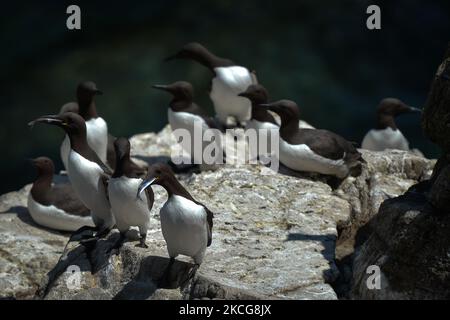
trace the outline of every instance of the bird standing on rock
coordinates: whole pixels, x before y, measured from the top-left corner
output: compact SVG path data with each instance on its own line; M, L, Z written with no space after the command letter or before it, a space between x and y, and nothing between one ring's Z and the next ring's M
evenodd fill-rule
M167 275L176 257L180 254L193 258L195 264L194 273L202 262L205 254L206 248L212 244L213 213L203 204L195 200L181 184L174 175L170 167L164 164L155 164L149 168L148 173L146 178L139 187L138 194L138 198L150 185L160 185L168 192L168 199L160 211L160 216L162 232L167 245L168 253L170 257L170 262L165 274Z
M151 188L146 189L146 197L140 200L135 198L139 187L143 180L142 178L145 174L145 170L136 165L130 158L130 144L127 138L119 138L114 142L116 157L116 168L114 173L108 183L108 192L111 205L111 209L116 221L116 226L120 232L122 240L129 227L138 226L141 238L139 246L147 249L145 242L151 218L151 211L154 200L154 195Z
M377 110L377 116L376 127L368 132L365 136L362 143L362 148L365 149L375 151L382 151L386 149L395 149L408 151L410 150L408 141L397 127L395 121L395 117L402 114L415 113L421 113L421 109L415 108L407 105L398 99L392 98L386 98L381 101Z
M71 112L67 112L61 115L43 116L31 122L31 126L37 123L42 123L56 126L61 128L65 131L69 138L71 148L68 155L67 167L69 178L76 193L85 206L91 210L91 215L97 231L97 237L105 235L115 224L107 194L107 183L112 173L109 169L100 159L87 143L86 125L84 120L80 115Z
M38 172L38 176L34 182L28 197L28 204L27 206L31 216L35 222L42 226L57 230L66 231L74 231L84 226L94 226L89 209L84 206L80 201L69 183L53 184L54 169L54 165L52 160L46 157L41 157L30 160Z
M251 103L246 99L238 96L238 94L246 90L249 85L258 83L255 74L250 72L247 68L238 65L229 59L221 58L208 51L205 47L198 43L193 42L186 45L178 52L165 60L180 59L188 59L193 60L207 67L213 74L210 97L213 102L217 118L223 124L227 126L231 124L228 121L228 117L234 117L238 123L244 123L250 119L251 111Z
M115 158L113 145L114 137L108 134L108 127L106 121L98 115L94 99L96 95L104 94L97 87L95 83L91 81L87 81L79 84L77 88L77 102L70 102L62 106L60 111L60 115L66 112L72 112L77 113L82 116L86 123L87 133L87 141L90 147L95 151L102 162L109 165L113 169ZM67 161L70 150L70 143L69 138L67 134L61 145L61 158L67 171Z
M342 179L350 175L359 175L361 171L362 156L353 145L353 144L342 137L332 132L326 130L310 129L300 129L298 124L300 116L298 107L295 102L288 100L282 100L272 103L259 105L278 114L281 119L279 149L280 162L289 168L294 170L308 172L314 172L335 177Z

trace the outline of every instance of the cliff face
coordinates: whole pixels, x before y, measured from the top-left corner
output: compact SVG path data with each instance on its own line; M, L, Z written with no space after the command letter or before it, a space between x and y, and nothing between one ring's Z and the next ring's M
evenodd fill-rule
M214 171L204 171L198 174L180 175L179 178L196 199L205 203L215 214L212 246L208 248L205 259L194 278L188 280L190 260L179 258L171 274L172 283L164 288L158 288L157 283L168 262L165 244L161 234L158 213L166 198L165 191L155 186L155 202L151 229L147 239L148 249L135 248L136 241L130 240L109 259L105 254L118 235L113 231L89 251L75 242L70 244L68 254L58 261L69 235L43 229L33 223L26 209L26 197L29 187L0 197L0 256L1 264L0 293L3 298L34 298L36 291L47 292L46 299L110 299L114 298L129 299L239 298L304 299L336 299L335 283L350 283L352 265L340 266L338 260L350 254L353 248L356 231L376 213L382 201L404 193L410 186L430 176L434 162L407 152L391 151L376 153L363 151L366 162L361 177L348 179L335 191L319 180L313 180L307 175L267 174L266 168L259 166L223 166ZM174 142L168 126L158 134L148 133L131 138L132 152L136 159L149 163L167 160Z

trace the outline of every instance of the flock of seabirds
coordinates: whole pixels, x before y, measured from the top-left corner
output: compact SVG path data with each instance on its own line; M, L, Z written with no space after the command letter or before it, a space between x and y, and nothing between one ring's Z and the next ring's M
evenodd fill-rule
M88 81L78 85L76 95L78 101L65 104L58 114L42 116L29 123L30 127L40 123L56 126L64 130L66 135L61 145L60 152L70 183L53 184L54 166L52 160L44 156L31 160L39 174L31 189L28 200L28 209L35 222L49 228L83 234L82 243L92 243L107 235L114 227L120 231L119 248L131 227L139 228L140 240L138 246L146 248L146 236L149 228L154 197L151 185L160 185L167 191L168 199L160 210L160 223L170 259L168 270L178 255L190 256L194 261L196 270L203 260L206 249L212 243L213 214L207 206L194 199L182 184L176 178L172 166L166 163L157 163L143 168L130 158L130 141L125 138L116 138L109 134L107 123L97 113L94 97L102 93L93 82ZM174 55L165 60L182 59L193 60L210 69L213 74L210 95L216 114L215 118L209 117L194 101L194 90L190 83L181 80L169 85L155 85L154 88L166 91L172 95L168 110L168 119L172 129L183 128L192 132L195 122L200 122L203 128L223 128L238 125L246 128L279 130L279 159L282 164L295 171L318 173L327 176L343 179L350 175L359 176L364 159L353 143L330 131L316 129L300 119L298 104L289 100L281 100L269 103L268 92L258 81L254 72L229 60L216 56L199 43L189 43ZM409 144L395 124L395 117L401 114L421 111L393 98L382 99L377 111L376 127L369 131L362 142L362 148L377 151L388 149L409 150Z

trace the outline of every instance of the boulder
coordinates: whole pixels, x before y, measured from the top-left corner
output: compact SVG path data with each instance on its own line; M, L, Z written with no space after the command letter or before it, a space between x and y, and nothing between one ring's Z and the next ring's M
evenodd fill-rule
M358 299L450 299L450 215L439 212L431 206L424 195L412 192L397 198L385 201L381 207L379 213L369 222L372 230L369 239L356 251L353 268L353 274L352 297ZM379 271L379 287L370 286L373 273L368 272L368 266L376 266Z
M68 235L39 228L32 222L25 207L28 186L21 191L3 196L0 201L2 207L0 237L3 241L0 258L8 261L9 267L2 271L2 298L32 298L39 286L38 297L49 299L209 299L214 298L225 299L334 299L338 297L332 285L343 276L336 263L336 243L352 243L357 228L374 215L383 200L402 194L412 185L429 176L434 162L407 152L393 151L378 152L362 151L366 162L361 177L346 179L337 190L332 190L323 180L301 174L275 173L260 165L223 165L212 171L177 175L180 180L196 199L206 204L215 214L212 246L207 249L205 260L195 275L190 278L191 260L183 257L178 258L171 275L173 282L165 287L157 285L169 261L159 223L159 209L166 199L166 192L156 185L152 224L147 240L148 249L137 248L132 234L127 242L110 256L106 253L118 237L114 230L93 248L82 246L75 242L71 243L67 252L57 264ZM159 133L146 133L131 137L132 153L136 160L150 163L169 160L174 140L168 126ZM17 240L27 238L26 245L18 246ZM40 265L30 265L29 261Z

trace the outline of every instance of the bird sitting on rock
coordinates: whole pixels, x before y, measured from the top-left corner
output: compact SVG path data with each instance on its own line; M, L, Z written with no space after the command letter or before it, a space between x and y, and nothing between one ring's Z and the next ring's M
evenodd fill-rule
M421 113L421 109L415 108L407 105L398 99L392 98L386 98L381 101L377 109L376 127L368 132L365 136L362 142L362 148L365 149L375 151L382 151L388 149L395 149L407 151L410 150L408 141L397 127L395 121L395 117L399 115L413 113Z
M288 100L279 100L279 101L267 104L261 104L260 106L276 113L280 116L281 120L279 146L279 158L281 163L293 170L307 172L313 172L331 176L343 179L350 175L358 176L361 172L361 162L364 162L361 155L351 142L336 134L327 130L311 129L300 129L298 124L300 116L299 109L295 102Z
M39 157L30 161L38 172L37 177L33 184L28 197L28 210L31 216L36 223L42 226L61 231L74 231L84 226L94 226L89 209L84 206L75 193L70 183L53 184L54 170L54 165L52 160L46 157Z

